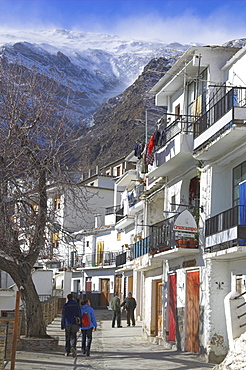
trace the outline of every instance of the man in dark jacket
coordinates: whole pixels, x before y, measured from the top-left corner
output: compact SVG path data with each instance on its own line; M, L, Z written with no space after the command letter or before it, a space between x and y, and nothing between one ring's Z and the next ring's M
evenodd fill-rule
M130 321L132 321L132 326L135 326L135 322L134 311L136 307L136 300L132 297L132 293L130 292L129 291L127 298L122 302L121 306L123 306L126 308L127 314L127 326L130 326Z
M68 356L71 352L74 358L76 355L77 333L79 329L80 325L77 321L76 318L81 318L80 307L80 306L75 300L75 298L71 292L67 297L68 300L66 304L64 305L62 310L61 327L62 330L65 329L65 336L66 340L65 347L65 356Z
M120 300L118 296L118 292L117 294L116 292L111 302L111 307L113 311L112 326L113 329L115 325L115 321L117 321L117 327L122 327L121 324L121 309Z

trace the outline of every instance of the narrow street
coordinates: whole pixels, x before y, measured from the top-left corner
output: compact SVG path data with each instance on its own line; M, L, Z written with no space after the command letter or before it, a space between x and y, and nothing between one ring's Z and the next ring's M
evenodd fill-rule
M138 369L151 370L155 369L174 370L184 370L197 369L199 370L212 369L214 365L201 362L197 355L188 353L180 353L170 350L165 350L160 346L142 340L141 331L141 323L137 323L135 327L127 327L125 318L123 317L122 324L123 328L111 328L111 316L112 312L104 310L96 310L96 314L98 323L98 330L93 333L93 338L90 357L83 357L81 351L81 336L78 340L77 353L77 358L64 356L64 332L60 328L60 319L58 316L49 327L48 333L53 336L59 336L59 345L57 351L44 353L42 352L30 352L18 351L16 355L16 361L15 370L22 370L73 369L114 370L123 370L128 369L133 370ZM9 370L11 364L7 363L4 369Z

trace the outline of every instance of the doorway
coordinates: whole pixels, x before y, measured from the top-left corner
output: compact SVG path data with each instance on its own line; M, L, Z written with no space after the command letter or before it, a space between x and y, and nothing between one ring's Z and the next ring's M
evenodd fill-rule
M199 271L191 271L186 273L186 332L185 347L185 351L197 353L199 352L199 305L200 293L199 295L200 289L200 275Z
M170 274L168 278L168 284L169 288L168 293L168 303L167 324L167 329L168 327L167 336L167 340L170 341L175 341L176 339L176 319L177 299L177 275L175 274Z
M101 293L100 306L106 307L109 306L110 296L110 279L101 279Z
M163 285L161 280L157 280L156 283L156 334L158 337L162 337L162 331L163 333L162 326L162 305L163 300L162 298L163 294L162 293L162 289Z

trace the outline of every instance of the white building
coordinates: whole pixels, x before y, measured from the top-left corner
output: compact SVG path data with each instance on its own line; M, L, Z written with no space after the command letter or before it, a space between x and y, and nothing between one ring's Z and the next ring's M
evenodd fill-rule
M228 350L230 336L245 330L243 305L238 319L233 319L234 332L227 330L231 323L228 319L228 303L225 308L224 299L233 291L237 295L245 291L245 261L246 255L244 205L244 185L239 185L246 177L246 149L245 145L246 125L246 90L244 83L246 76L244 69L246 49L212 46L214 47L191 47L150 91L155 95L157 105L167 106L167 113L157 121L156 129L149 141L149 156L153 156L154 164L149 164L145 190L141 198L143 205L143 233L145 238L141 243L146 245L149 236L149 251L142 249L142 256L134 255L133 261L128 262L117 272L133 274L133 293L139 301L137 313L143 320L143 332L145 337L170 347L175 346L178 350L200 353L210 362L220 362L225 356ZM194 219L199 229L195 232ZM177 217L184 211L181 221ZM159 135L158 141L152 145Z

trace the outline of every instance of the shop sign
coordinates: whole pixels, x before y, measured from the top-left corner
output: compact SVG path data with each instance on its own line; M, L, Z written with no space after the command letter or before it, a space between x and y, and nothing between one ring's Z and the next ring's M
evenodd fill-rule
M192 260L184 261L182 265L183 268L194 267L196 266L196 259L194 259Z
M197 225L195 220L193 216L188 210L184 210L177 218L174 224L173 228L175 232L189 233L193 233L192 234L197 232Z
M175 236L179 238L182 237L194 238L194 233L185 232L181 232L177 231L175 232Z

